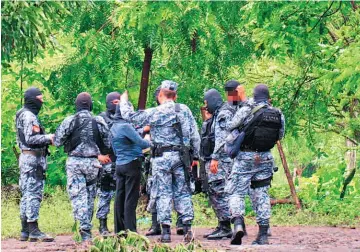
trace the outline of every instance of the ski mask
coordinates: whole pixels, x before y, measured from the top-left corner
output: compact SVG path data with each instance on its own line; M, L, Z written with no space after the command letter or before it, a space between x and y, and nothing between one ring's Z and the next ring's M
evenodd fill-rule
M115 100L120 100L120 93L116 92L112 92L110 93L106 96L106 105L107 111L111 114L115 114L116 110L116 104L111 103Z
M75 102L76 107L76 111L78 112L82 110L86 110L91 111L92 109L92 102L90 94L86 92L83 92L79 94L78 95Z
M210 89L205 93L204 100L207 101L207 109L209 113L214 114L215 111L222 106L223 102L222 98L219 92L215 89Z
M42 106L43 102L36 98L36 96L42 95L41 91L38 88L34 87L30 87L25 91L24 98L25 104L24 102L24 107L26 108L36 115L38 114Z
M158 100L158 97L160 92L161 86L158 86L154 93L154 98L156 101L157 105L161 105L160 104Z
M255 102L259 102L268 101L270 97L269 93L269 89L268 89L267 85L263 84L260 84L255 87L253 92L254 100Z

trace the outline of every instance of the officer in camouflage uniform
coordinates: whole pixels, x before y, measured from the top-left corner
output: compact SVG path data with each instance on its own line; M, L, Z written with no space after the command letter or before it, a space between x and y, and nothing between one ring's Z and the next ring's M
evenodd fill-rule
M97 210L96 217L100 221L99 231L101 235L105 236L109 235L109 231L107 225L107 217L110 211L110 206L111 200L114 194L116 185L115 170L115 165L116 157L111 149L111 153L101 153L104 154L109 154L112 163L104 164L101 172L100 181L100 186L97 193L99 198ZM113 122L115 118L115 114L116 106L120 100L120 93L116 92L112 92L107 95L106 100L106 104L107 110L98 115L103 118L107 125L109 129L112 127Z
M230 218L228 202L228 196L224 191L226 180L233 163L231 159L224 150L225 140L229 133L226 129L227 122L230 121L233 115L233 109L223 102L222 98L219 92L215 89L211 89L205 93L204 101L208 112L212 115L211 119L207 120L202 131L201 153L206 162L205 167L208 178L209 190L208 194L213 208L218 219L218 227L212 232L203 236L210 240L221 239L226 237L231 238L232 233L230 223Z
M17 142L21 151L19 162L20 175L19 184L22 196L20 202L20 216L22 227L20 239L22 241L45 241L50 242L55 239L40 231L38 227L38 223L40 204L42 200L45 178L45 173L47 166L46 156L48 155L48 146L53 142L53 134L46 134L37 116L42 106L43 102L42 94L38 88L32 87L25 91L24 99L25 101L24 107L16 113L16 118Z
M152 224L149 230L146 234L146 236L150 236L159 235L161 234L161 228L160 224L157 220L156 204L153 204L148 210L152 215ZM181 218L179 218L179 213L177 213L178 219L177 217L176 227L176 231L178 235L183 235L184 233ZM153 182L153 180L152 176L154 176L153 173L152 168L151 170L152 174L149 176L147 184L147 191L150 195L151 190L151 186ZM161 87L162 86L158 86L154 93L154 97L158 106L160 104L158 100L158 97ZM150 159L151 163L152 159ZM156 195L156 191L154 194Z
M257 119L251 127L253 128L252 139L246 137L236 158L225 190L230 194L229 199L230 212L234 228L231 244L241 244L244 233L243 227L244 225L245 203L244 197L249 193L250 184L252 187L250 195L255 203L253 206L257 216L257 222L259 226L259 232L257 237L253 244L268 244L268 235L269 221L271 213L270 197L268 191L273 173L273 158L269 148L262 150L255 146L262 144L274 143L284 136L285 124L284 116L279 110L272 108L269 102L269 91L266 85L260 84L254 88L254 105L250 106L244 106L238 110L229 125L228 131L240 128L249 123L255 117L252 112L254 108L259 108L265 111L260 121ZM260 136L262 140L258 141L256 137L261 130Z
M184 145L193 150L194 157L198 158L200 143L200 139L195 120L190 110L187 106L182 104L176 105L174 101L176 97L177 83L167 80L162 82L158 99L161 105L155 108L148 109L139 113L134 113L131 104L128 103L126 95L121 96L120 110L124 118L150 126L150 132L152 139L152 144L155 148L152 163L152 168L155 175L155 185L157 193L156 198L156 203L158 219L162 226L162 231L161 242L171 242L171 234L170 234L172 199L174 202L174 206L180 217L184 226L184 239L186 243L193 239L193 234L191 228L191 222L194 216L192 200L191 199L191 190L185 180L184 167L180 158L180 146ZM176 129L179 122L183 136L182 140Z
M111 148L109 138L109 130L107 125L103 118L99 116L93 117L90 112L92 109L92 102L91 97L88 93L84 92L78 95L76 99L76 114L68 117L63 121L56 131L54 140L54 144L58 147L64 145L64 149L68 154L68 158L66 163L67 183L67 189L72 205L74 218L80 222L80 233L83 241L87 241L91 239L91 230L92 226L91 222L93 214L94 202L96 194L96 184L99 171L101 167L100 163L108 163L112 160L107 156L101 155L101 153L109 153Z

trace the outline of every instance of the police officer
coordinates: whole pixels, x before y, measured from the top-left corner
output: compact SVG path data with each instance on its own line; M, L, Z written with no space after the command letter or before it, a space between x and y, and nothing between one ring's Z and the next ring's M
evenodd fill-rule
M175 104L174 100L176 99L177 83L168 80L164 80L161 85L161 89L158 97L160 104L158 107L146 110L137 114L133 112L132 107L128 102L128 95L122 95L120 104L121 112L124 118L134 120L150 126L150 131L153 146L155 146L152 168L155 175L155 187L157 188L156 203L158 219L162 227L162 231L161 242L171 242L171 231L170 233L172 200L174 201L174 206L176 210L180 215L184 228L184 239L186 243L193 239L193 234L191 228L191 223L194 217L193 206L191 198L191 190L185 178L185 168L180 157L181 146L185 146L192 149L195 157L198 158L200 143L200 139L195 120L190 110L186 105L180 104Z
M112 197L113 197L116 185L115 172L115 165L116 157L111 148L109 153L101 153L104 154L109 154L111 162L103 165L100 178L100 186L97 193L98 195L98 203L96 217L100 221L99 231L101 235L105 236L109 235L109 231L107 225L107 217L110 211L110 205ZM103 118L107 125L109 129L112 127L115 116L116 105L120 102L120 93L116 92L112 92L107 95L106 100L106 110L98 115Z
M146 236L151 236L160 235L161 233L161 228L160 224L157 220L156 204L155 204L147 210L152 214L152 224L149 230L146 234ZM183 235L184 233L181 218L179 218L179 213L177 213L178 219L177 217L176 227L176 231L178 235ZM151 190L151 186L153 181L152 175L153 177L153 171L151 171L152 173L150 177L148 178L147 187L147 191L150 195ZM156 101L157 105L160 105L158 98L159 93L162 86L158 86L155 91L154 94L154 98ZM147 129L150 130L150 129L151 128Z
M66 118L57 129L55 134L54 143L57 147L64 145L64 150L69 155L66 163L67 183L67 189L72 205L74 218L80 222L80 233L83 241L87 241L91 239L91 230L92 226L91 222L93 214L94 202L96 194L96 185L99 169L101 166L100 161L102 164L112 162L108 155L101 155L101 153L109 153L110 149L109 132L108 126L102 117L98 116L93 117L90 112L92 109L92 102L90 94L83 92L78 95L75 102L76 108L76 114Z
M225 139L228 134L226 127L227 122L230 121L233 115L233 110L224 103L220 94L216 89L211 89L205 93L204 100L207 111L212 115L211 119L207 120L205 126L202 131L201 152L206 163L205 164L209 188L209 198L218 220L219 226L212 232L203 236L210 240L221 239L225 237L231 238L232 232L230 222L230 216L228 202L228 196L224 190L227 177L231 169L233 163L231 158L227 154L224 149L225 143Z
M253 190L251 194L255 204L256 219L259 226L259 232L257 237L253 244L263 245L268 243L268 234L269 222L271 211L270 199L268 191L273 173L273 158L270 149L275 145L276 141L280 139L284 136L285 122L283 114L277 109L273 108L269 103L270 97L268 87L262 83L254 88L254 104L250 106L246 105L238 110L229 125L229 130L232 130L244 127L250 123L249 129L239 152L236 158L225 190L230 194L229 199L229 205L231 217L234 224L234 229L230 244L241 244L244 233L245 196L248 195L250 184Z
M17 142L21 151L19 162L20 175L19 184L22 196L20 202L20 216L22 227L20 238L21 241L43 241L50 242L55 239L40 231L38 227L38 223L40 204L42 200L45 178L45 171L47 167L47 162L46 157L48 154L48 146L52 143L54 134L46 134L37 116L43 104L43 97L41 92L38 88L32 87L25 91L24 100L25 102L23 108L16 112L16 118Z

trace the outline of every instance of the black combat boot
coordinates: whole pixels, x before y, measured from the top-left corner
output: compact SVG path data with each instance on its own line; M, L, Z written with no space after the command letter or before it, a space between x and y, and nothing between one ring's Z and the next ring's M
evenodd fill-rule
M231 240L231 244L234 245L241 245L242 241L242 237L244 236L244 231L243 227L244 225L244 221L243 217L236 217L234 220L234 229L233 234Z
M203 235L203 238L207 238L209 235L213 235L220 231L220 222L218 222L218 226L213 230L210 232Z
M30 242L42 241L45 242L50 242L54 241L54 238L40 231L38 227L38 222L36 221L34 222L28 222L29 234L29 238Z
M269 225L259 225L259 232L255 241L252 242L252 245L265 245L269 244L268 237L268 233Z
M27 222L27 218L23 218L22 220L21 218L21 224L22 226L20 238L20 241L27 241L29 237L29 227Z
M184 241L185 243L189 243L193 241L194 239L193 233L191 228L191 224L189 223L183 223L184 231Z
M162 232L160 240L160 242L165 243L170 243L171 241L171 230L169 225L167 225L163 224L162 227Z
M232 232L231 227L230 220L226 220L228 221L220 221L220 224L219 231L213 234L208 236L207 239L210 240L218 240L224 238L231 238L232 236Z
M145 235L147 236L151 236L160 235L161 233L161 229L160 225L157 221L157 213L152 213L152 225L149 230Z
M176 231L177 235L184 235L184 227L181 219L178 218L176 225Z
M91 231L92 230L80 230L80 234L83 242L87 241L91 241L92 236Z
M99 219L100 224L99 229L99 231L100 235L105 236L109 236L110 234L110 233L107 226L107 219L105 218L103 219Z

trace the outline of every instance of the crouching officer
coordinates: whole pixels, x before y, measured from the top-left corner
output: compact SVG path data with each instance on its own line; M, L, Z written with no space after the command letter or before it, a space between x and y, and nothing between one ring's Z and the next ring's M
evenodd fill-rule
M37 116L43 104L43 98L42 94L38 88L32 87L25 91L24 99L25 101L24 107L16 113L16 118L17 142L21 151L19 159L20 176L19 183L22 196L20 202L20 216L22 227L20 241L43 241L50 242L55 239L40 231L38 227L39 210L42 199L45 179L45 172L47 165L48 146L52 143L54 134L46 134Z
M231 217L234 224L234 229L230 244L241 244L244 231L245 197L248 193L251 184L251 195L255 207L256 219L259 226L259 232L257 237L253 244L258 245L269 244L268 239L268 235L269 223L271 212L270 198L268 192L273 173L273 158L270 151L274 146L278 140L284 136L285 122L283 114L277 109L272 107L269 102L270 99L268 86L261 84L255 87L254 92L254 104L241 107L236 113L229 125L229 130L236 130L245 131L245 137L239 152L236 157L226 187L226 191L230 194L229 199L229 205Z
M214 231L204 236L206 239L213 240L225 238L231 238L232 232L230 222L230 215L228 203L228 196L224 190L227 177L231 169L233 163L231 158L227 154L224 149L225 142L228 132L225 125L231 120L233 113L233 109L223 102L222 98L219 92L215 89L211 89L205 93L204 101L206 109L213 116L205 122L203 126L202 133L201 149L202 155L205 161L205 167L207 174L209 188L208 192L211 204L218 219L218 226Z
M80 233L83 241L87 241L91 239L91 230L92 226L91 222L93 215L94 202L96 194L96 185L99 169L101 166L99 162L104 163L112 162L108 156L101 155L101 153L109 153L110 149L109 132L108 126L102 117L98 116L93 117L90 112L92 109L92 102L90 94L83 92L78 95L76 99L76 114L68 117L63 121L56 131L54 140L54 144L58 147L64 145L64 151L69 155L66 163L67 183L67 189L72 205L74 218L80 222Z
M101 153L104 154L109 154L111 162L107 164L104 164L101 170L100 177L98 192L98 203L96 217L99 221L100 225L99 227L99 231L101 235L105 236L109 235L109 231L107 225L107 217L110 211L110 206L111 200L114 194L116 185L115 170L115 165L116 157L111 148L109 153ZM106 100L106 110L98 115L103 118L107 125L109 129L112 127L115 116L116 106L120 100L120 93L116 92L112 92L107 95Z

